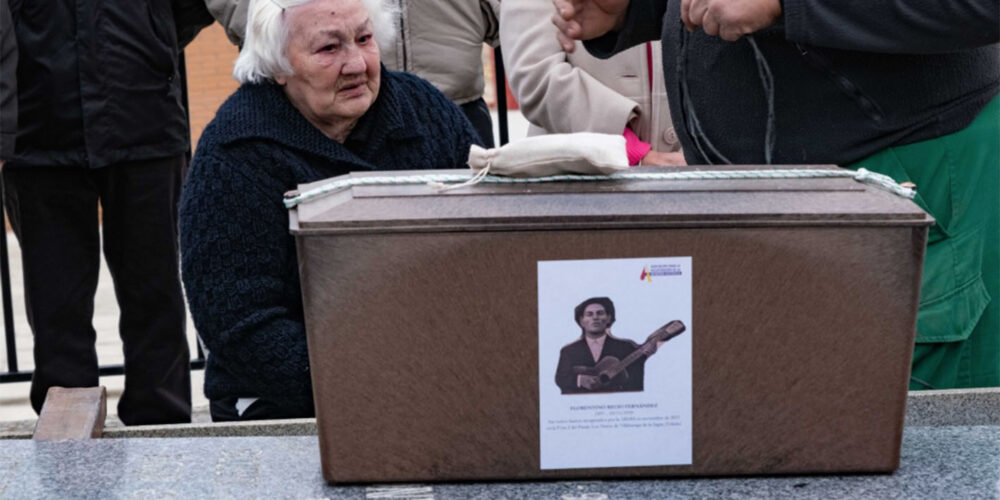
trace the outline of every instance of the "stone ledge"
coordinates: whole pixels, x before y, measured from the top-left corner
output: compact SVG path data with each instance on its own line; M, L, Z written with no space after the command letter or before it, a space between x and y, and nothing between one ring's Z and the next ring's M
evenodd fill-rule
M955 426L1000 425L1000 388L978 388L971 389L936 390L932 391L911 391L908 396L905 426L909 427L920 426Z
M905 427L1000 425L1000 388L911 391L908 396ZM126 427L116 418L109 416L103 436L108 438L137 437L199 437L222 436L288 436L317 435L316 419L297 419L230 423L211 423L207 405L193 409L193 424L142 426ZM35 426L36 420L0 422L0 439L30 439Z

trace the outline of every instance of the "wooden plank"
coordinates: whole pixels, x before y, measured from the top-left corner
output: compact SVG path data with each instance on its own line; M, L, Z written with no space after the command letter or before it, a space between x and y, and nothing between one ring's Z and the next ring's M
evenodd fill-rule
M107 395L105 386L76 388L51 387L48 392L33 435L33 440L84 439L101 437L106 416Z

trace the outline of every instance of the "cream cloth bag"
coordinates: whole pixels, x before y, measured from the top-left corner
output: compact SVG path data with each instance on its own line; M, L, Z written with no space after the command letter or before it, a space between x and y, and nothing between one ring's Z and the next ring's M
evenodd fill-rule
M476 145L470 147L468 165L476 174L467 181L459 184L445 185L434 183L434 187L440 190L448 190L478 184L487 174L512 177L543 177L567 174L605 175L629 169L624 136L594 133L571 133L534 136L508 143L500 148L486 149Z

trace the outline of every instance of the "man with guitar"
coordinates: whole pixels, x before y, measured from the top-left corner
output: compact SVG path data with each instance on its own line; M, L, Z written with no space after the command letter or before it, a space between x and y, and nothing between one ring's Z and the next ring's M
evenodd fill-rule
M574 309L574 317L583 332L580 338L562 348L555 379L563 394L609 392L643 391L644 385L644 365L649 356L655 353L660 345L684 331L685 327L680 321L673 321L656 330L641 346L630 340L613 337L609 330L615 319L614 303L608 297L593 297L582 302Z

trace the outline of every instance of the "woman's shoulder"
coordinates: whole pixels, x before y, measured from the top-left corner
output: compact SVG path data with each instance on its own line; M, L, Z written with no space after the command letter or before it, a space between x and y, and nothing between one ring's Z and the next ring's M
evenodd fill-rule
M257 132L256 128L262 125L276 123L274 117L282 111L282 95L279 87L273 84L264 83L262 84L243 84L223 102L217 111L215 116L205 128L199 140L198 148L210 145L221 144L242 138L251 136Z

